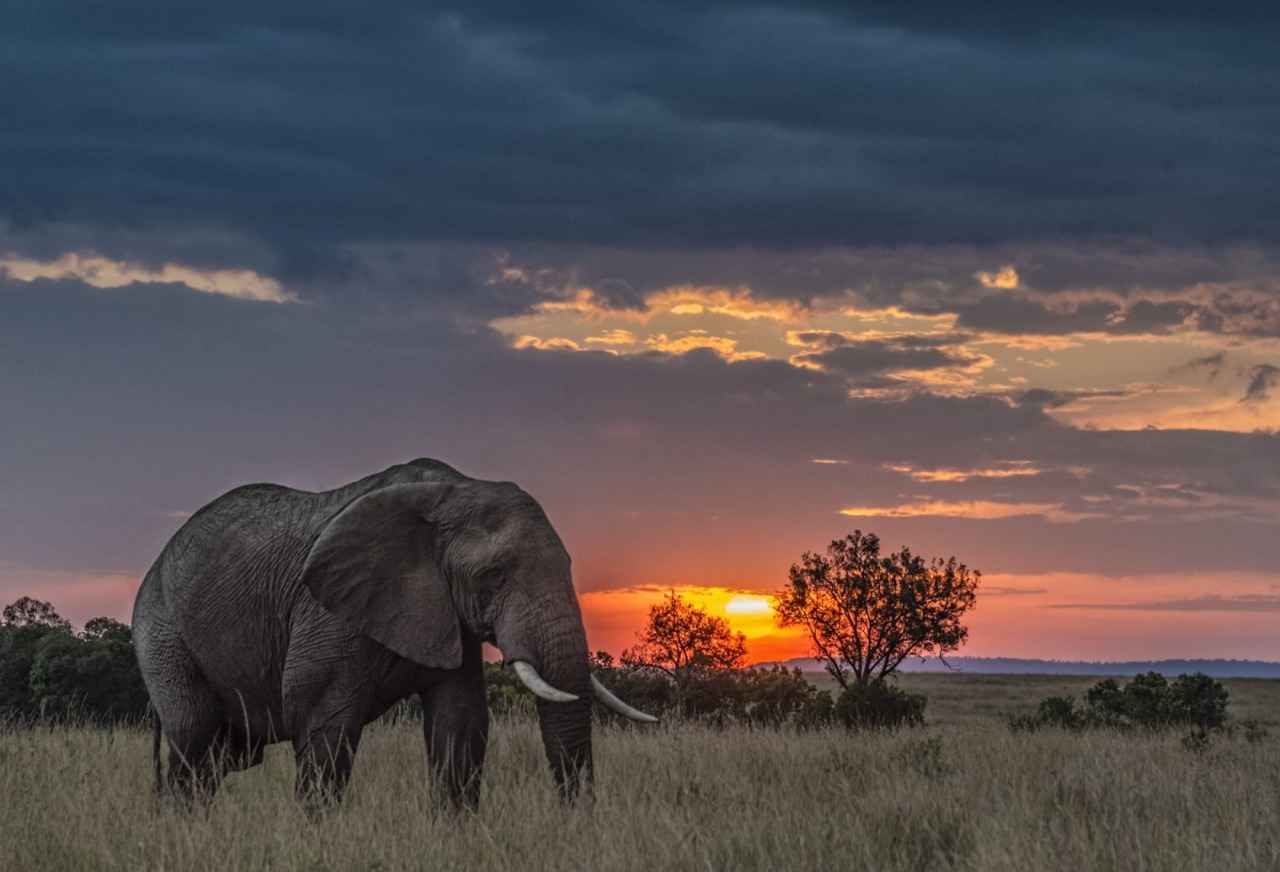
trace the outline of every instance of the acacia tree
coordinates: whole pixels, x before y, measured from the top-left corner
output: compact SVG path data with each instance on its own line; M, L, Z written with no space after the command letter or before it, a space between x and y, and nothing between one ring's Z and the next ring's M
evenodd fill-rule
M939 656L960 648L969 633L961 621L965 613L975 605L980 573L956 562L956 558L925 560L912 554L907 547L882 557L877 536L856 531L831 543L824 555L807 552L790 568L789 583L774 596L775 619L780 626L802 626L809 636L814 656L823 661L830 675L846 690L852 683L864 687L889 675L909 656Z
M3 608L1 626L14 629L29 627L70 630L70 623L59 615L51 603L24 596Z
M740 632L733 632L726 621L684 601L672 590L663 601L650 607L647 624L637 635L637 644L623 652L622 662L625 666L658 670L669 676L676 685L677 693L682 696L690 681L704 671L736 669L742 666L746 656L745 635Z

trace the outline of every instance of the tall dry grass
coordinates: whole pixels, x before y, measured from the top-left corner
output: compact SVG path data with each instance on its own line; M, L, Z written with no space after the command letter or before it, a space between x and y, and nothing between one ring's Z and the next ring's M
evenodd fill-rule
M890 735L706 729L678 723L647 731L604 729L596 733L597 784L595 804L564 809L556 799L533 721L500 718L493 728L481 812L455 815L438 805L428 785L420 735L414 725L374 726L366 734L346 804L312 823L292 800L293 760L284 745L271 749L264 767L231 777L207 812L186 814L152 800L148 734L133 730L42 728L0 734L0 868L16 870L111 869L222 870L566 869L1171 870L1250 870L1280 868L1280 740L1217 739L1203 754L1187 751L1176 733L1162 736L1044 733L1014 736L997 720L953 722Z

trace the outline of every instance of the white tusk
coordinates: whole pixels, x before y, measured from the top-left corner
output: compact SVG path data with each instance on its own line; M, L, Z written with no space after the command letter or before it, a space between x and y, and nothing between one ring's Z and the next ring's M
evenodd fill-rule
M595 695L601 703L616 713L632 720L644 723L658 723L658 718L638 710L619 699L592 674L591 681Z
M571 702L579 699L576 695L559 690L546 682L532 665L524 661L515 661L511 664L516 674L524 685L533 693L541 699L552 702Z

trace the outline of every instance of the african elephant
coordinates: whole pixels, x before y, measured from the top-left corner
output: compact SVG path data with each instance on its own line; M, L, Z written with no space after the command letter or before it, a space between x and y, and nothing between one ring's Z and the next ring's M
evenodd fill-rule
M586 640L565 547L537 502L513 483L474 480L439 462L420 458L334 490L312 493L265 483L234 489L195 513L166 545L138 590L132 617L137 658L157 716L152 741L157 790L167 787L189 800L198 792L210 797L225 773L258 764L266 744L291 740L297 763L297 793L308 802L340 799L365 725L414 692L422 699L428 762L454 803L476 807L488 728L481 642L495 644L537 700L545 752L564 799L591 785L591 694L628 718L654 720L616 699L589 673ZM161 772L161 734L171 748L166 775Z

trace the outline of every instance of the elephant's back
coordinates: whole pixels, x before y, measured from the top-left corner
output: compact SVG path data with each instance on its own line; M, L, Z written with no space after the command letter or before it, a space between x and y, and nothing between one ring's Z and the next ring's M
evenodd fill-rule
M298 595L300 569L320 524L319 495L275 485L257 484L234 489L196 512L172 538L143 584L152 604L163 609L169 622L209 677L219 684L244 687L261 682L271 684L281 646L287 645L288 621Z
M214 500L192 515L174 535L162 553L160 561L167 597L176 604L196 589L240 580L244 574L263 581L300 549L305 549L316 532L316 505L318 495L270 484L255 484L237 488Z

